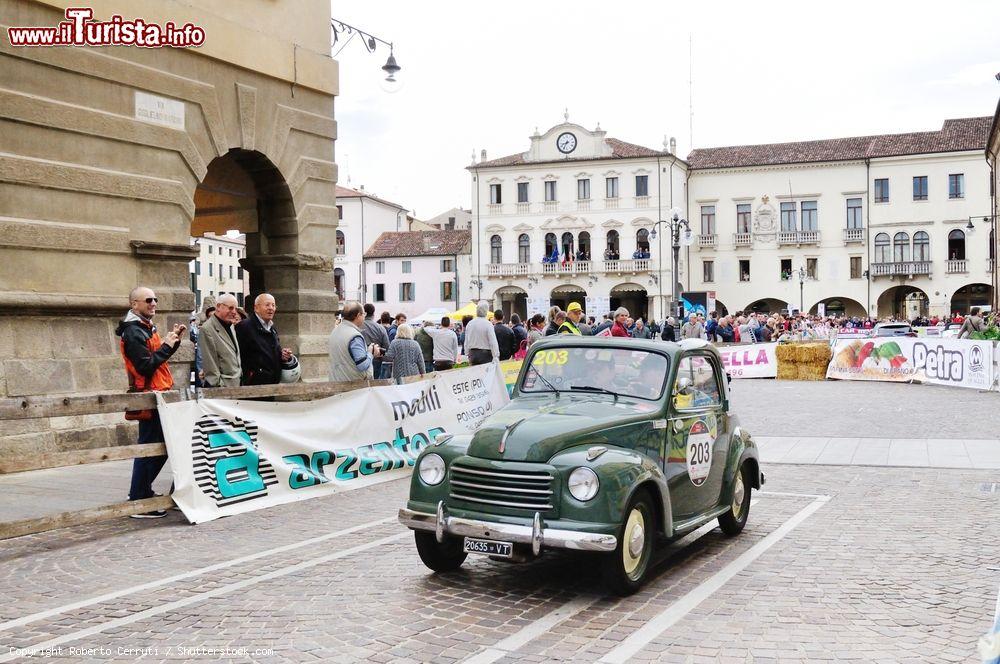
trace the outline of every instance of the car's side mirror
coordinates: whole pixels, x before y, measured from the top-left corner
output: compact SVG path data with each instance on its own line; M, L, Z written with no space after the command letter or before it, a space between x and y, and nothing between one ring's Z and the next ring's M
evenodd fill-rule
M732 380L732 376L731 374L727 372L726 374L727 380L727 384L731 384Z

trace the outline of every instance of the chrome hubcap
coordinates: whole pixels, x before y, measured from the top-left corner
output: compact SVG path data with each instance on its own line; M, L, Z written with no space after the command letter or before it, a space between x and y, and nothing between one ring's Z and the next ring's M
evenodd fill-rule
M645 537L644 518L642 512L638 509L633 509L629 515L624 532L624 537L627 544L622 549L624 571L631 576L640 566L644 549Z
M733 515L738 519L741 517L742 505L745 495L745 487L742 476L742 472L738 472L736 478L734 489L732 508Z

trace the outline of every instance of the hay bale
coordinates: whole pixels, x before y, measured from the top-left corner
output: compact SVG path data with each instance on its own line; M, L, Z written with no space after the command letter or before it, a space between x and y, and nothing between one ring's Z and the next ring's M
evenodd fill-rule
M776 356L779 362L779 368L782 363L794 362L794 348L795 344L789 343L779 343L776 349Z
M800 344L798 352L799 361L804 364L815 365L823 364L824 366L829 363L831 356L831 351L828 343L808 343Z
M795 365L796 371L796 379L807 381L821 381L826 379L827 367L827 363L821 364L803 364Z
M796 365L786 362L778 362L776 378L780 380L798 380L798 373Z

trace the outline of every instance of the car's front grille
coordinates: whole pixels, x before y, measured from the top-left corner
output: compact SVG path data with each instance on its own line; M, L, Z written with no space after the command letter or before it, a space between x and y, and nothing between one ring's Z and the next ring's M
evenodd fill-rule
M509 508L537 511L545 511L553 509L553 494L552 483L554 476L547 471L505 470L494 468L475 468L457 462L451 466L450 482L452 499Z

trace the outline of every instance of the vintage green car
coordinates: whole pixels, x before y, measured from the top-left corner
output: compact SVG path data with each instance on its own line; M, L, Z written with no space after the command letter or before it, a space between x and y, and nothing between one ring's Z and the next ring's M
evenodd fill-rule
M715 518L726 535L740 534L749 516L751 490L764 484L757 447L731 411L727 378L717 351L707 342L692 339L678 344L618 338L559 335L534 343L524 361L510 403L486 419L474 434L442 434L417 459L406 508L399 511L399 522L415 531L416 548L424 564L440 573L458 568L470 553L525 562L549 548L594 552L603 557L603 577L609 589L622 595L637 591L646 577L657 543L676 539Z

